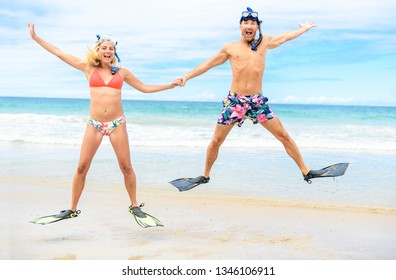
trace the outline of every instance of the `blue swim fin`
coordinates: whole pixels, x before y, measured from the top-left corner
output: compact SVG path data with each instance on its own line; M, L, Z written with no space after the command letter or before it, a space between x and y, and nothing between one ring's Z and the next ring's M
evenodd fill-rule
M311 179L315 178L328 177L336 177L344 175L349 165L349 163L338 163L330 166L328 166L319 170L310 170L307 175L303 175L305 181L309 183L310 184L312 183Z
M209 182L210 178L210 177L199 176L195 178L181 178L168 182L171 184L175 187L181 192L183 191L187 191L201 184L205 184Z

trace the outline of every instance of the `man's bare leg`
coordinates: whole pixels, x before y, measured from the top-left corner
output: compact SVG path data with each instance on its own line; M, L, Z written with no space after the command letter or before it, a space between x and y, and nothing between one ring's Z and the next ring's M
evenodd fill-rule
M215 130L213 137L207 149L205 164L205 168L203 174L204 177L208 178L210 174L211 169L218 156L220 147L233 127L233 125L225 125L217 124Z
M307 167L297 146L293 139L292 139L284 128L279 118L275 118L261 123L261 125L274 135L283 145L287 153L295 162L303 174L305 175L311 170Z

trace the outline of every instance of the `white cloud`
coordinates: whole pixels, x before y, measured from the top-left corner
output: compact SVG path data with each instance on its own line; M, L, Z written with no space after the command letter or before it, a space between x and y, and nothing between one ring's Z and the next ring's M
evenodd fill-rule
M274 99L274 103L295 104L311 104L334 105L354 105L361 104L365 103L365 100L352 97L339 97L331 96L333 97L323 96L300 97L289 95L281 99L275 100Z
M299 103L301 102L301 98L299 98L295 96L287 96L280 102L285 103Z
M189 100L200 101L204 100L207 101L212 101L216 100L216 95L214 93L206 91L204 91L201 93L196 95L190 96L188 98Z
M87 47L94 43L95 35L99 33L109 33L117 37L119 42L119 52L124 66L130 69L143 81L166 82L184 73L202 61L212 56L228 41L237 41L240 37L238 23L241 11L249 6L258 11L263 23L263 33L277 34L297 27L297 23L312 19L320 26L293 45L299 48L301 57L311 45L320 44L320 48L307 53L301 61L309 61L324 63L329 59L328 54L334 50L325 47L327 42L343 45L346 40L371 42L364 54L376 53L380 50L386 53L395 53L396 40L394 34L396 27L394 16L396 9L396 0L371 1L367 0L302 0L298 1L260 0L192 0L188 1L174 0L163 1L159 0L144 1L130 0L76 0L72 1L54 0L19 0L0 5L0 35L6 39L0 46L0 51L6 55L5 67L0 68L1 84L1 95L38 93L44 95L51 95L48 89L55 88L59 94L70 96L70 92L80 94L86 90L86 83L83 76L69 68L36 45L29 37L26 23L31 20L36 23L36 31L43 38L69 52L84 57ZM270 71L276 71L276 75L285 77L284 66L300 60L286 47L277 53L285 52L280 64L278 55L274 60L278 62ZM222 66L206 74L202 81L217 79L227 89L231 74L228 66ZM358 100L321 100L317 97L309 100L313 102L358 102ZM197 92L212 92L203 85ZM338 53L332 55L332 63L337 62ZM286 102L296 101L291 96L286 98ZM297 86L305 87L311 81L307 81ZM304 64L294 66L304 71ZM24 80L30 83L21 83L21 72Z
M345 105L348 104L358 104L362 103L362 100L358 100L352 97L335 97L321 96L315 97L308 97L305 101L304 103L311 104L330 104L334 105L341 104Z

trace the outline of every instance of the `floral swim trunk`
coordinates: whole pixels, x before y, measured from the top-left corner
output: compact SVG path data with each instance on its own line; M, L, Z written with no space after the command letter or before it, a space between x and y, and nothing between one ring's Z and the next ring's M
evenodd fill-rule
M116 128L123 123L126 123L126 120L124 115L121 116L121 117L115 120L108 122L103 122L97 121L94 119L90 117L88 121L88 124L92 125L94 127L101 133L106 136L110 135L111 132Z
M277 117L275 113L270 109L267 103L269 98L264 97L262 93L257 94L248 96L240 95L236 93L230 93L223 100L223 108L217 123L224 125L237 124L240 128L247 117L252 120L254 124L261 123Z

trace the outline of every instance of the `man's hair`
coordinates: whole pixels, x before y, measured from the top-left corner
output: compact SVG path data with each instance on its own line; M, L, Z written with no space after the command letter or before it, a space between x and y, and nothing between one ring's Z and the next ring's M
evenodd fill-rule
M242 21L247 21L249 20L256 21L256 22L259 26L261 22L258 17L258 12L252 11L254 10L249 7L247 7L247 11L243 11L240 19L240 23L241 25Z
M255 21L259 26L261 22L258 18L249 17L245 18L241 17L239 24L240 23L241 25L242 21L246 21L250 20Z

